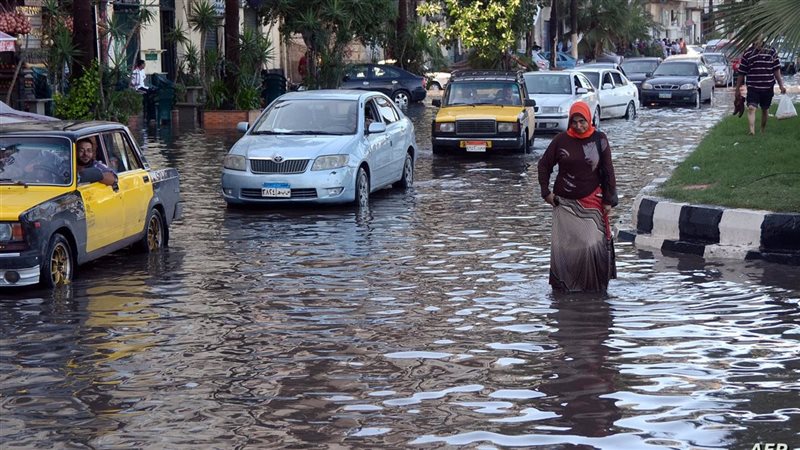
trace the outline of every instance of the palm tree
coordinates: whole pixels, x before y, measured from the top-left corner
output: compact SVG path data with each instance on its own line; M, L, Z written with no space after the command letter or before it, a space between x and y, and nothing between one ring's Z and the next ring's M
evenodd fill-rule
M728 3L718 6L714 17L717 29L725 33L730 33L738 51L742 51L761 35L766 42L775 42L781 39L781 46L787 48L800 48L800 3L796 0L772 0L766 1L750 0L739 3Z
M230 93L237 92L237 78L236 73L239 69L240 64L239 41L239 0L225 0L225 24L224 29L225 57L226 61L229 66L225 72L226 84L229 88Z
M73 23L73 33L72 38L76 48L77 54L73 61L71 72L71 77L77 79L81 77L84 71L84 68L88 68L96 54L95 49L96 45L95 32L96 26L92 9L92 4L90 0L75 0L72 7Z
M193 2L188 21L193 30L200 33L200 46L199 50L200 56L200 65L199 70L204 90L207 94L210 83L207 76L206 59L207 50L206 45L208 33L212 32L216 32L219 22L216 12L211 4L208 0L201 0Z

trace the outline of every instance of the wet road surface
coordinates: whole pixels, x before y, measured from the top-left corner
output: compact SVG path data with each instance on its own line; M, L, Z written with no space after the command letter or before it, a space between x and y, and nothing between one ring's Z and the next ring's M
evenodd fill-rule
M181 173L186 218L172 226L170 251L150 256L121 252L82 267L74 286L62 290L5 293L0 308L0 448L463 448L748 449L764 441L799 446L800 276L795 268L760 262L717 261L642 251L622 242L617 245L618 276L605 296L554 296L547 285L550 208L539 199L535 164L550 139L537 137L534 154L484 158L431 155L429 122L435 111L429 104L411 106L421 152L412 191L384 190L373 197L370 211L358 214L352 207L227 210L218 190L222 157L237 136L186 132L143 137L152 166L175 166ZM644 109L634 121L607 120L600 127L610 135L621 196L617 217L625 223L635 194L686 156L713 124L731 110L731 93L718 91L713 107Z

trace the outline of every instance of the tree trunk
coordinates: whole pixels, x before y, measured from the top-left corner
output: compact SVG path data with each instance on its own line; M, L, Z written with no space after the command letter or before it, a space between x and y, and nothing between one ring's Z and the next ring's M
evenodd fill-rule
M84 68L88 67L96 56L95 25L93 12L93 8L91 0L75 0L73 3L73 36L72 38L78 52L77 56L73 61L70 78L75 80L81 77L84 72Z
M558 33L558 25L560 20L558 8L558 0L551 0L551 12L549 26L549 30L552 48L550 54L550 62L551 68L556 68L557 53Z
M236 76L240 69L239 38L239 0L225 0L225 24L224 29L225 37L224 41L225 49L226 68L225 73L225 83L228 88L230 93L236 93L238 89Z
M398 0L398 15L396 23L396 30L395 28L396 36L394 45L389 46L386 57L398 60L394 63L401 67L405 67L404 54L396 47L404 41L403 36L405 36L408 27L409 13L409 8L408 0Z
M577 60L578 56L578 0L570 0L570 16L571 38L572 47L571 52L572 56Z

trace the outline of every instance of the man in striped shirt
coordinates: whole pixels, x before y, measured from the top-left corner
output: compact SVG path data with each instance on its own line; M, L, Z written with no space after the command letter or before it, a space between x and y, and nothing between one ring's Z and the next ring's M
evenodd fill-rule
M764 44L763 36L759 36L754 44L744 52L739 69L739 75L737 81L735 95L737 99L741 97L740 88L746 79L747 92L746 101L748 108L749 134L755 135L755 112L758 107L762 109L761 118L761 131L763 135L767 123L768 113L774 94L774 85L777 79L782 95L787 92L780 72L780 63L775 49Z

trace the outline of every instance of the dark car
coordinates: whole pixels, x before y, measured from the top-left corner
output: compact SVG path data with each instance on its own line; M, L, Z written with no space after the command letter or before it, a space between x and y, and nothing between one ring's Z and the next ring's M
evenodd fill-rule
M627 78L635 84L641 93L641 83L647 78L652 76L652 74L660 64L662 62L662 58L656 57L633 57L625 60L621 66L624 70Z
M698 108L703 101L712 101L715 82L713 74L707 66L698 58L686 58L682 59L666 60L660 64L651 77L641 83L641 104L646 105L657 103L680 103L691 104Z
M420 102L426 97L425 78L394 66L375 64L356 64L349 68L340 87L342 89L355 89L375 91L379 91L390 97L398 106L405 107L411 102Z

